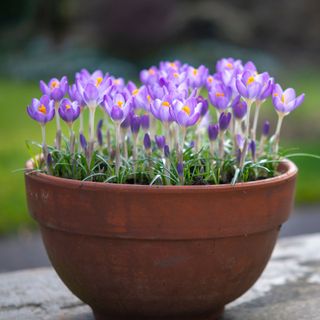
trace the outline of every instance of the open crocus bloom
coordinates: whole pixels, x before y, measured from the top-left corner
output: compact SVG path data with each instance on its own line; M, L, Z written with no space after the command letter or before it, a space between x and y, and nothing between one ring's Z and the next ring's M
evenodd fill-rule
M231 101L232 95L232 88L223 84L224 83L222 83L212 86L209 92L209 97L210 101L215 108L221 111L227 109L229 106Z
M77 101L72 101L66 98L64 98L61 102L58 110L59 112L60 117L67 123L70 125L79 117L80 113L80 109L79 105Z
M288 114L296 108L303 102L304 98L304 94L302 94L297 97L296 96L295 90L291 88L289 88L284 91L283 90L279 84L276 84L273 91L272 96L273 105L274 105L277 112L281 114L286 115Z
M127 117L130 111L131 111L132 103L132 99L130 98L126 100L124 95L120 93L117 93L113 98L108 95L106 95L104 100L103 103L103 108L114 122L122 123Z
M239 93L243 97L251 100L255 100L260 94L262 87L262 86L257 76L256 72L248 71L247 69L242 75L238 75L238 76L236 80L236 86Z
M50 99L48 95L44 95L39 100L35 98L31 100L33 101L31 103L27 108L27 112L31 118L43 125L52 120L55 114L54 103L54 101Z
M174 119L180 126L185 127L193 126L198 120L200 117L201 102L198 107L197 104L197 100L192 97L184 101L176 100L175 100L173 104L173 108L169 109L171 114Z
M43 94L48 96L55 101L59 101L63 98L66 93L68 88L68 83L66 75L59 80L56 78L52 78L47 85L42 79L40 82L40 89Z

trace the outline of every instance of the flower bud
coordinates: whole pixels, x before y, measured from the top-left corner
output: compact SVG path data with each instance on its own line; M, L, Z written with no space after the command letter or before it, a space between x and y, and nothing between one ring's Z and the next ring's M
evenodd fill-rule
M183 176L184 172L184 167L182 162L178 162L177 167L177 171L179 176Z
M87 142L85 137L81 132L80 134L80 138L79 136L80 144L81 146L84 151L87 149Z
M170 155L170 150L168 145L165 145L164 148L164 154L167 159Z
M157 145L157 146L159 149L163 149L165 145L166 139L165 141L165 136L157 136L156 134L155 139L155 141Z
M133 117L132 115L131 122L131 131L133 134L137 134L139 132L141 123L140 118L139 116L135 115Z
M151 148L151 141L150 136L147 132L144 136L144 140L143 141L145 149L147 149L147 150Z
M226 113L224 112L222 113L221 114L219 120L219 127L221 131L223 131L227 130L228 127L230 123L231 119L231 114L230 112Z
M263 125L262 132L263 135L268 136L270 129L270 125L269 121L265 121Z
M217 137L219 132L219 125L217 124L212 124L208 126L208 134L210 141L212 141L216 140Z
M150 126L150 122L149 115L142 115L140 118L140 120L141 126L143 130L148 130Z

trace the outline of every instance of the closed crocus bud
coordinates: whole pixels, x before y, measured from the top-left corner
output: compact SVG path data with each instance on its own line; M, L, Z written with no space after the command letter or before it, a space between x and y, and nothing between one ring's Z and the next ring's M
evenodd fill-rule
M130 112L126 118L125 118L121 124L121 128L126 129L130 127L131 116Z
M200 112L201 117L205 116L208 111L208 107L209 107L208 101L201 96L198 96L197 99L197 104L200 103L201 103L201 107Z
M251 152L253 160L254 158L255 160L256 150L256 144L254 140L252 140L249 145L249 148Z
M184 171L184 167L182 162L178 162L177 167L177 171L179 176L183 176L184 172L182 171Z
M97 129L97 140L99 145L102 146L103 144L103 139L102 130L98 128Z
M189 145L190 148L194 148L195 144L196 143L192 140Z
M164 148L164 154L167 159L170 155L170 150L168 145L165 145Z
M79 137L80 143L81 146L84 151L86 151L87 147L87 142L85 136L81 133Z
M141 123L140 118L139 116L135 115L133 115L131 119L131 131L133 134L137 134L139 131Z
M226 113L222 112L224 113L221 113L219 120L219 127L221 131L223 131L227 130L228 127L230 123L231 119L231 114L230 112Z
M150 122L149 115L142 115L140 118L141 126L143 130L148 130L150 126Z
M265 136L268 136L270 129L270 125L269 121L265 121L263 124L262 130L262 134Z
M147 132L144 136L144 140L143 141L145 149L149 150L151 147L151 141L150 136Z
M244 146L245 140L245 139L241 134L237 134L236 137L236 141L238 148L242 151Z
M52 166L53 162L53 161L51 153L48 153L47 158L47 165L48 167Z
M166 139L165 141L165 136L157 136L156 134L155 139L155 141L157 145L157 146L159 149L163 149L165 145Z
M217 137L219 132L219 125L217 124L212 124L208 126L208 134L210 141L212 141L216 140Z
M235 118L240 120L244 118L247 112L247 104L245 101L241 101L241 97L239 96L237 96L232 104L233 114L235 117Z

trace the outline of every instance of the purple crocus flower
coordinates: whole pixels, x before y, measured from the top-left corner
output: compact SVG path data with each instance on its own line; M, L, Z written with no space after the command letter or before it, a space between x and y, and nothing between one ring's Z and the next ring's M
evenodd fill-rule
M258 81L256 73L246 70L243 74L238 76L236 80L236 87L240 95L246 98L251 100L256 99L258 98L261 92L262 86L262 84Z
M50 96L50 98L57 102L59 102L64 97L66 93L68 88L68 83L66 75L59 80L56 78L52 78L47 85L42 79L40 82L40 89L43 94L46 95Z
M240 96L237 96L234 100L232 104L233 114L235 117L235 118L240 120L244 118L247 113L247 103L244 101L242 101Z
M216 71L218 72L222 72L225 70L232 70L230 71L237 70L242 71L243 68L241 60L236 60L232 58L224 58L222 59L217 61L216 66Z
M113 81L108 75L104 75L100 70L95 71L92 75L87 70L83 69L81 72L76 74L76 85L79 93L89 108L94 108L102 103L105 95L109 93L112 89Z
M251 140L249 145L249 149L251 152L253 160L254 158L255 160L256 152L256 144L254 140Z
M165 145L164 148L164 154L166 158L169 158L170 156L170 149L168 145Z
M40 100L34 98L31 103L27 108L27 112L30 117L38 122L42 125L43 125L52 120L55 114L54 101L50 99L51 98L47 95L43 95L40 99Z
M201 117L203 117L207 114L209 106L208 102L209 101L201 96L199 96L195 99L197 99L197 104L201 103L200 113Z
M102 125L103 127L103 119L100 119L97 125L97 131L96 129L97 136L97 140L99 145L102 146L103 144Z
M144 84L151 84L155 83L158 79L158 70L154 65L147 70L142 70L140 73L140 81Z
M122 120L121 127L123 129L128 129L130 126L131 118L132 116L131 111L123 121Z
M102 105L104 110L108 113L111 119L115 122L122 123L130 113L132 106L132 100L130 97L127 101L122 93L118 93L112 98L108 95L105 96L104 100Z
M263 124L262 130L262 134L265 136L269 136L268 135L270 131L270 122L266 120Z
M133 134L137 134L138 133L140 129L141 123L140 117L136 115L133 115L131 119L131 125L130 123L131 131Z
M80 108L77 101L70 101L69 99L65 98L61 101L58 111L60 116L68 125L71 125L79 116L80 112Z
M145 149L147 150L151 148L151 141L150 136L147 132L144 136L144 140L143 141Z
M172 116L179 125L183 127L187 127L192 126L197 122L200 117L200 113L197 107L197 102L196 98L191 97L184 101L176 100L174 102L173 106L170 110Z
M165 145L166 142L165 137L166 136L159 136L155 135L155 141L157 145L157 146L159 149L163 149Z
M85 137L81 132L79 136L80 144L81 146L84 151L86 151L87 147L87 141Z
M276 84L273 91L272 96L273 96L272 101L274 106L276 110L279 114L286 115L288 114L295 109L303 102L304 98L304 93L296 97L295 89L289 88L284 91L282 89L280 85Z
M221 131L223 131L227 130L228 126L229 126L231 118L231 114L229 111L228 113L222 112L219 118L219 127Z
M208 75L208 69L203 65L202 65L197 68L191 67L191 65L188 69L188 85L193 88L198 88L203 87L206 83L206 82Z
M217 124L210 124L208 127L208 134L210 141L215 141L217 138L219 131L219 125Z
M236 141L238 148L242 151L244 147L245 142L245 138L240 134L237 134L236 137Z
M169 122L173 121L173 118L171 113L170 110L172 107L173 100L171 95L167 94L161 99L155 99L153 103L151 103L150 111L151 111L155 118L156 118L164 122Z
M182 162L180 160L177 165L177 170L178 174L180 177L184 175L184 167Z
M75 84L71 84L73 85L69 86L68 92L69 96L72 101L77 101L81 109L82 108L85 106L85 102L84 102L82 97L79 92L76 85Z
M272 77L271 78L267 72L263 72L257 76L257 82L258 80L261 84L261 90L258 97L257 96L257 100L263 101L267 99L272 94L274 86L274 80Z
M140 121L142 129L146 131L147 130L149 129L150 125L150 120L149 115L141 115L140 117Z
M224 110L228 108L231 101L232 95L232 91L231 87L226 86L222 83L217 83L216 85L212 86L210 91L209 94L209 98L212 105L219 110Z

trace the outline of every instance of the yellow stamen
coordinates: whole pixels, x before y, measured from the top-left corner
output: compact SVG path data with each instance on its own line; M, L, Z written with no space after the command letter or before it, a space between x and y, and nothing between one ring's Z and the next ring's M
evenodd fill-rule
M175 72L173 75L176 79L177 78L179 77L179 74Z
M193 69L193 74L195 77L198 73L198 70L197 69Z
M119 100L117 103L118 107L121 108L122 108L123 104L123 101Z
M47 111L46 107L42 104L38 107L38 111L42 113L42 114L46 114L47 112Z
M227 63L226 66L230 69L234 68L233 67L233 64L231 63Z
M116 85L120 84L120 80L119 79L115 79L114 82Z
M208 82L211 83L213 82L213 76L212 78L211 76L207 78Z
M278 96L278 93L274 93L273 96L276 97Z
M68 110L72 107L68 104L67 103L65 107L66 109L67 110Z
M162 106L166 107L170 107L170 103L168 101L164 101L163 103L162 101Z
M282 94L281 99L282 103L285 103L285 98L284 94Z
M96 80L96 87L99 87L101 83L103 80L103 78L101 77L97 77Z
M223 97L226 95L222 92L216 92L215 96L216 94L216 97Z
M177 68L175 63L174 62L170 62L172 63L169 63L170 67L174 68L175 70Z
M51 84L51 88L57 88L59 85L57 81L52 81Z
M151 101L151 96L149 95L147 95L147 99L150 104Z
M134 95L134 96L138 94L139 93L139 89L136 89L132 91L132 95Z
M182 109L183 111L189 115L190 115L191 111L189 107L185 105Z
M247 80L247 85L248 85L254 82L255 80L254 76L250 76Z
M150 68L148 71L150 75L154 75L155 74L155 70Z

